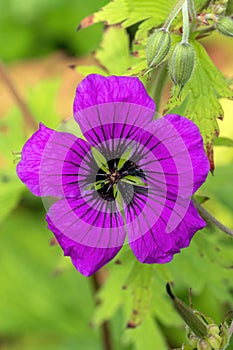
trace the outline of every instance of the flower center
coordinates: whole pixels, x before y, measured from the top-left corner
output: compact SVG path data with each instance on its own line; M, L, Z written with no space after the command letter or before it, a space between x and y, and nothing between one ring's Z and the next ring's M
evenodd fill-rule
M103 167L99 168L96 177L96 184L95 188L100 196L107 201L115 201L120 194L121 191L121 195L126 203L128 198L125 198L129 192L129 188L133 186L134 187L139 186L143 187L148 185L141 179L147 180L146 179L145 175L140 167L134 162L130 160L126 160L121 158L118 158L107 161L104 168ZM132 188L130 192L132 193Z

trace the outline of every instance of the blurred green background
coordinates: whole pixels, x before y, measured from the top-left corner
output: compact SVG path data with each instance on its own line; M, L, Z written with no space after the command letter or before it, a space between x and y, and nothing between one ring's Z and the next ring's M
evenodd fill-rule
M102 349L100 331L90 325L94 310L93 289L91 280L83 277L72 267L68 258L64 259L60 247L51 245L52 234L46 229L45 213L41 200L32 196L16 177L13 152L18 152L29 135L23 123L21 114L7 88L1 79L0 114L0 245L0 350L95 350ZM108 2L103 0L28 0L23 1L11 0L6 1L0 0L0 56L15 87L25 100L36 120L41 121L50 127L56 127L62 119L69 117L72 113L72 103L75 87L82 77L68 66L74 64L92 64L94 60L90 53L97 48L101 39L103 25L97 25L78 32L76 30L80 20ZM188 286L194 289L194 305L220 323L228 310L233 308L232 298L232 289L221 296L213 293L215 280L226 288L231 271L227 269L226 275L209 262L205 268L201 267L198 255L191 249L175 258L170 268L176 278L179 295L187 299ZM199 193L212 198L207 205L210 211L227 225L233 228L232 214L233 210L233 152L231 148L223 147L216 147L216 175L210 177ZM160 338L163 331L171 345L179 347L184 339L184 328L182 322L177 321L174 311L165 308L170 302L163 293L164 303L154 301ZM212 39L205 39L204 43L217 66L228 76L232 76L232 59L233 49L231 40L214 35ZM129 341L135 345L123 345L121 338L125 328L124 317L119 310L111 321L113 341L116 350L121 349L151 350L145 347L145 341L139 327L135 336L138 341ZM233 137L232 104L228 101L222 101L226 119L221 124L221 136ZM218 238L210 236L216 246L219 240L228 248L226 258L230 262L232 242L222 233L218 232ZM159 343L151 337L152 348L161 350L152 343ZM217 254L215 250L210 250L210 254ZM149 338L144 328L144 337Z

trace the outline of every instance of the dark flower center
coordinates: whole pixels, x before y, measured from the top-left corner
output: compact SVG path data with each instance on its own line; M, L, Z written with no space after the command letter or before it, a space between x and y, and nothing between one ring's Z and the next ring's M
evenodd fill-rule
M134 162L130 160L124 160L124 163L120 158L116 158L108 161L106 167L110 170L106 172L101 168L98 169L96 177L96 183L99 184L97 191L101 198L107 201L115 201L116 197L116 190L113 188L117 186L120 191L124 200L127 202L127 197L132 190L137 192L138 181L141 179L146 180L145 174L141 168ZM121 161L122 167L121 165L119 169L119 162ZM147 191L147 188L140 188L146 191Z

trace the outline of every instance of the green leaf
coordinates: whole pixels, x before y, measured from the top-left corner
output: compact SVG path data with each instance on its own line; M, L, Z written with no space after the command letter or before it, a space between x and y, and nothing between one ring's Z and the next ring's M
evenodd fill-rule
M103 155L99 150L94 147L93 148L92 146L91 151L96 163L99 167L101 169L108 174L109 170L107 166L107 161Z
M98 74L103 76L107 76L108 74L105 70L97 66L93 65L87 66L83 65L79 65L74 68L77 72L78 72L84 76L86 76L90 74Z
M131 343L134 345L134 349L137 350L153 350L157 349L162 350L167 350L167 347L168 348L161 330L159 328L157 324L154 320L150 315L146 315L148 316L144 319L144 321L140 326L135 329L129 329L125 332L125 336L124 339L126 344Z
M29 107L33 114L35 119L39 122L43 122L47 126L53 128L57 127L61 120L56 111L56 104L58 92L61 84L61 80L56 78L57 79L49 79L40 81L35 87L29 89L28 94L28 99L27 99Z
M102 66L104 66L111 75L120 75L125 73L130 65L135 61L134 57L130 56L129 47L129 39L128 35L125 30L120 27L111 27L106 30L101 43L100 48L96 53L95 56Z
M172 96L169 101L166 107L166 112L180 114L192 120L199 128L203 137L208 156L210 160L212 170L214 169L213 152L213 143L219 133L219 127L217 122L217 118L223 118L223 110L219 100L221 98L233 99L233 92L228 85L224 76L216 67L211 60L203 47L200 43L194 41L192 43L196 51L196 66L193 75L182 91L181 97L179 97L179 92L177 88L173 88Z
M81 27L85 27L94 23L104 22L110 25L116 24L121 22L124 29L132 25L142 21L150 21L150 26L147 30L157 26L162 25L165 20L172 9L175 5L177 1L175 0L169 0L165 2L161 1L145 0L143 2L140 0L114 0L105 6L93 15L89 16L89 22L86 17L81 23ZM153 22L149 19L153 18Z
M80 66L82 67L77 66L76 70L85 76L91 73L96 73L104 75L123 75L131 65L133 65L136 61L135 57L130 55L129 46L129 39L128 35L125 30L120 27L110 27L105 30L101 44L99 48L94 55L100 64L105 70L96 66Z
M98 303L94 313L92 321L93 325L98 326L105 321L112 318L116 312L124 303L127 304L129 300L128 292L125 286L126 280L131 270L134 259L129 253L129 251L126 246L125 249L122 249L116 261L116 264L112 264L109 270L109 274L108 278L105 283L100 290L97 295L97 299Z
M152 265L146 265L144 266L137 264L131 272L129 279L125 286L131 290L132 296L132 311L130 317L128 321L128 328L134 328L141 324L146 316L150 310L152 294L152 290L151 286L153 274L152 273Z
M233 140L229 138L225 137L220 137L216 139L214 143L215 146L233 147Z

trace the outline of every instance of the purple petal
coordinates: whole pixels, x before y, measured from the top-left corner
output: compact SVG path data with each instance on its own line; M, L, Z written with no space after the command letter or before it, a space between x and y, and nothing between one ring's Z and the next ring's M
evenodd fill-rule
M87 168L88 156L90 151L90 147L86 141L79 139L75 136L64 132L59 132L46 128L44 125L40 124L40 128L27 142L24 146L22 152L22 158L17 167L17 171L19 178L23 181L33 194L40 196L49 196L62 197L65 195L70 197L79 195L78 177L79 171L82 163L84 170Z
M154 226L150 228L147 232L138 239L134 240L134 233L129 234L129 240L131 248L138 260L144 263L166 263L172 260L174 254L179 253L182 248L189 246L191 240L196 231L201 229L207 225L199 215L197 210L191 202L185 216L182 221L174 231L168 233L166 229L166 223L167 217L171 215L169 209L165 207L163 213Z
M17 175L21 180L29 189L34 195L39 196L41 195L39 178L40 170L42 155L47 143L50 138L54 133L54 131L48 128L41 123L40 123L38 131L34 133L24 146L22 150L22 157L20 161L17 166Z
M95 146L107 141L112 142L111 140L115 140L115 146L117 146L120 141L124 142L128 139L135 139L137 133L143 132L144 128L153 121L154 114L154 110L145 107L138 104L124 103L106 103L88 108L77 113L74 117L78 122L83 134L89 143Z
M115 257L121 248L121 246L112 248L101 248L86 246L78 243L72 240L60 232L51 220L49 216L47 215L48 228L54 233L58 242L62 248L65 256L70 256L73 264L78 271L85 276L90 276Z
M76 243L94 248L100 248L121 247L125 239L125 233L124 222L120 214L115 207L115 202L108 202L102 199L95 190L94 196L90 195L85 197L79 196L72 198L62 199L52 205L48 212L48 216L53 223L54 226L64 235Z
M197 191L197 190L205 181L209 171L210 167L208 159L205 152L202 137L198 128L193 122L186 118L182 117L178 115L168 115L164 117L170 122L174 127L177 131L181 137L189 153L192 164L193 178L193 193Z
M135 77L116 76L112 76L106 77L99 75L95 74L91 74L84 79L78 86L76 92L73 108L74 114L82 110L95 105L99 105L104 103L115 102L126 102L136 104L155 110L155 104L153 100L148 95L145 88L139 79Z

